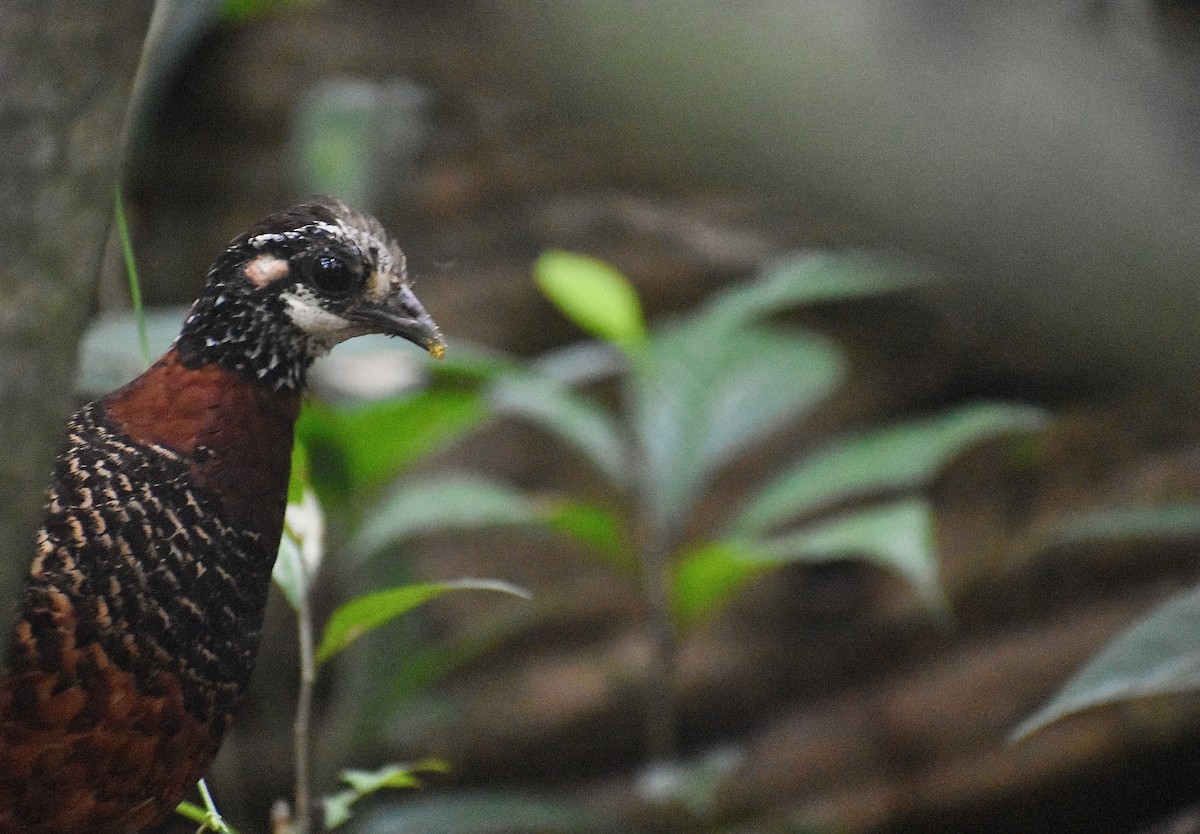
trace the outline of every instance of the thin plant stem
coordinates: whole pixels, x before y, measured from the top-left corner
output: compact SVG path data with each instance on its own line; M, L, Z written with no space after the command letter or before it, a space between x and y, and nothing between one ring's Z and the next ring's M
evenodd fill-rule
M300 677L294 726L295 776L295 815L292 834L309 834L311 828L310 743L312 700L316 677L312 617L308 596L304 593L297 611Z
M677 753L676 737L678 720L675 693L675 682L678 662L678 645L672 622L670 606L669 546L670 534L652 524L643 549L644 583L643 593L651 646L651 654L646 696L646 751L651 764L669 763L675 760Z
M150 354L144 306L143 305L138 274L121 191L119 185L114 188L114 211L118 236L121 244L128 281L131 303L137 326L139 342L144 366L150 367Z

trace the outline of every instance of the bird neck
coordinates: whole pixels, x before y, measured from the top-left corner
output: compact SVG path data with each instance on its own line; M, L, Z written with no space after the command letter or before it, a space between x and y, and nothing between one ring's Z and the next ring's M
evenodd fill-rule
M295 423L300 407L300 391L290 388L276 389L215 363L190 366L174 348L138 378L100 401L114 426L136 442L161 446L189 459L198 484L218 494L233 522L246 524L261 534L272 555L280 537L287 493Z
M173 348L184 365L198 369L212 364L234 372L267 389L301 391L308 368L320 352L292 323L286 312L286 304L278 293L251 296L244 287L234 286L217 278L224 270L216 266L203 293L194 303Z

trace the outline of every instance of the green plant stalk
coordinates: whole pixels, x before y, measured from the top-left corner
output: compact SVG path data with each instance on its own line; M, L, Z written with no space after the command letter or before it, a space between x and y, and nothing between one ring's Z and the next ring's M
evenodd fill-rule
M114 212L118 235L121 244L127 276L132 307L137 324L139 341L144 366L148 368L151 361L145 314L133 249L126 216L124 211L122 194L118 184L114 189Z

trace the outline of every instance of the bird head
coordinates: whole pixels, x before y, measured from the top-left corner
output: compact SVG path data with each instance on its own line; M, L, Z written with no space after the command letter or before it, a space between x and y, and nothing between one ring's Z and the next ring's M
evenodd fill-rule
M267 217L228 245L211 267L205 289L194 304L175 345L184 361L191 365L216 363L250 376L276 389L301 387L309 364L337 344L355 336L376 333L402 337L440 357L445 348L440 330L411 289L402 252L377 220L330 198L320 198Z

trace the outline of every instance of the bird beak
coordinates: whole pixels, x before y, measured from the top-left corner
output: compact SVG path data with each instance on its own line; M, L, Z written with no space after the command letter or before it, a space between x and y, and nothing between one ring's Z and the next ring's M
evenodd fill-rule
M445 342L439 328L408 285L402 285L382 299L363 300L346 311L346 317L370 331L404 338L424 348L435 358L441 358L445 350Z

